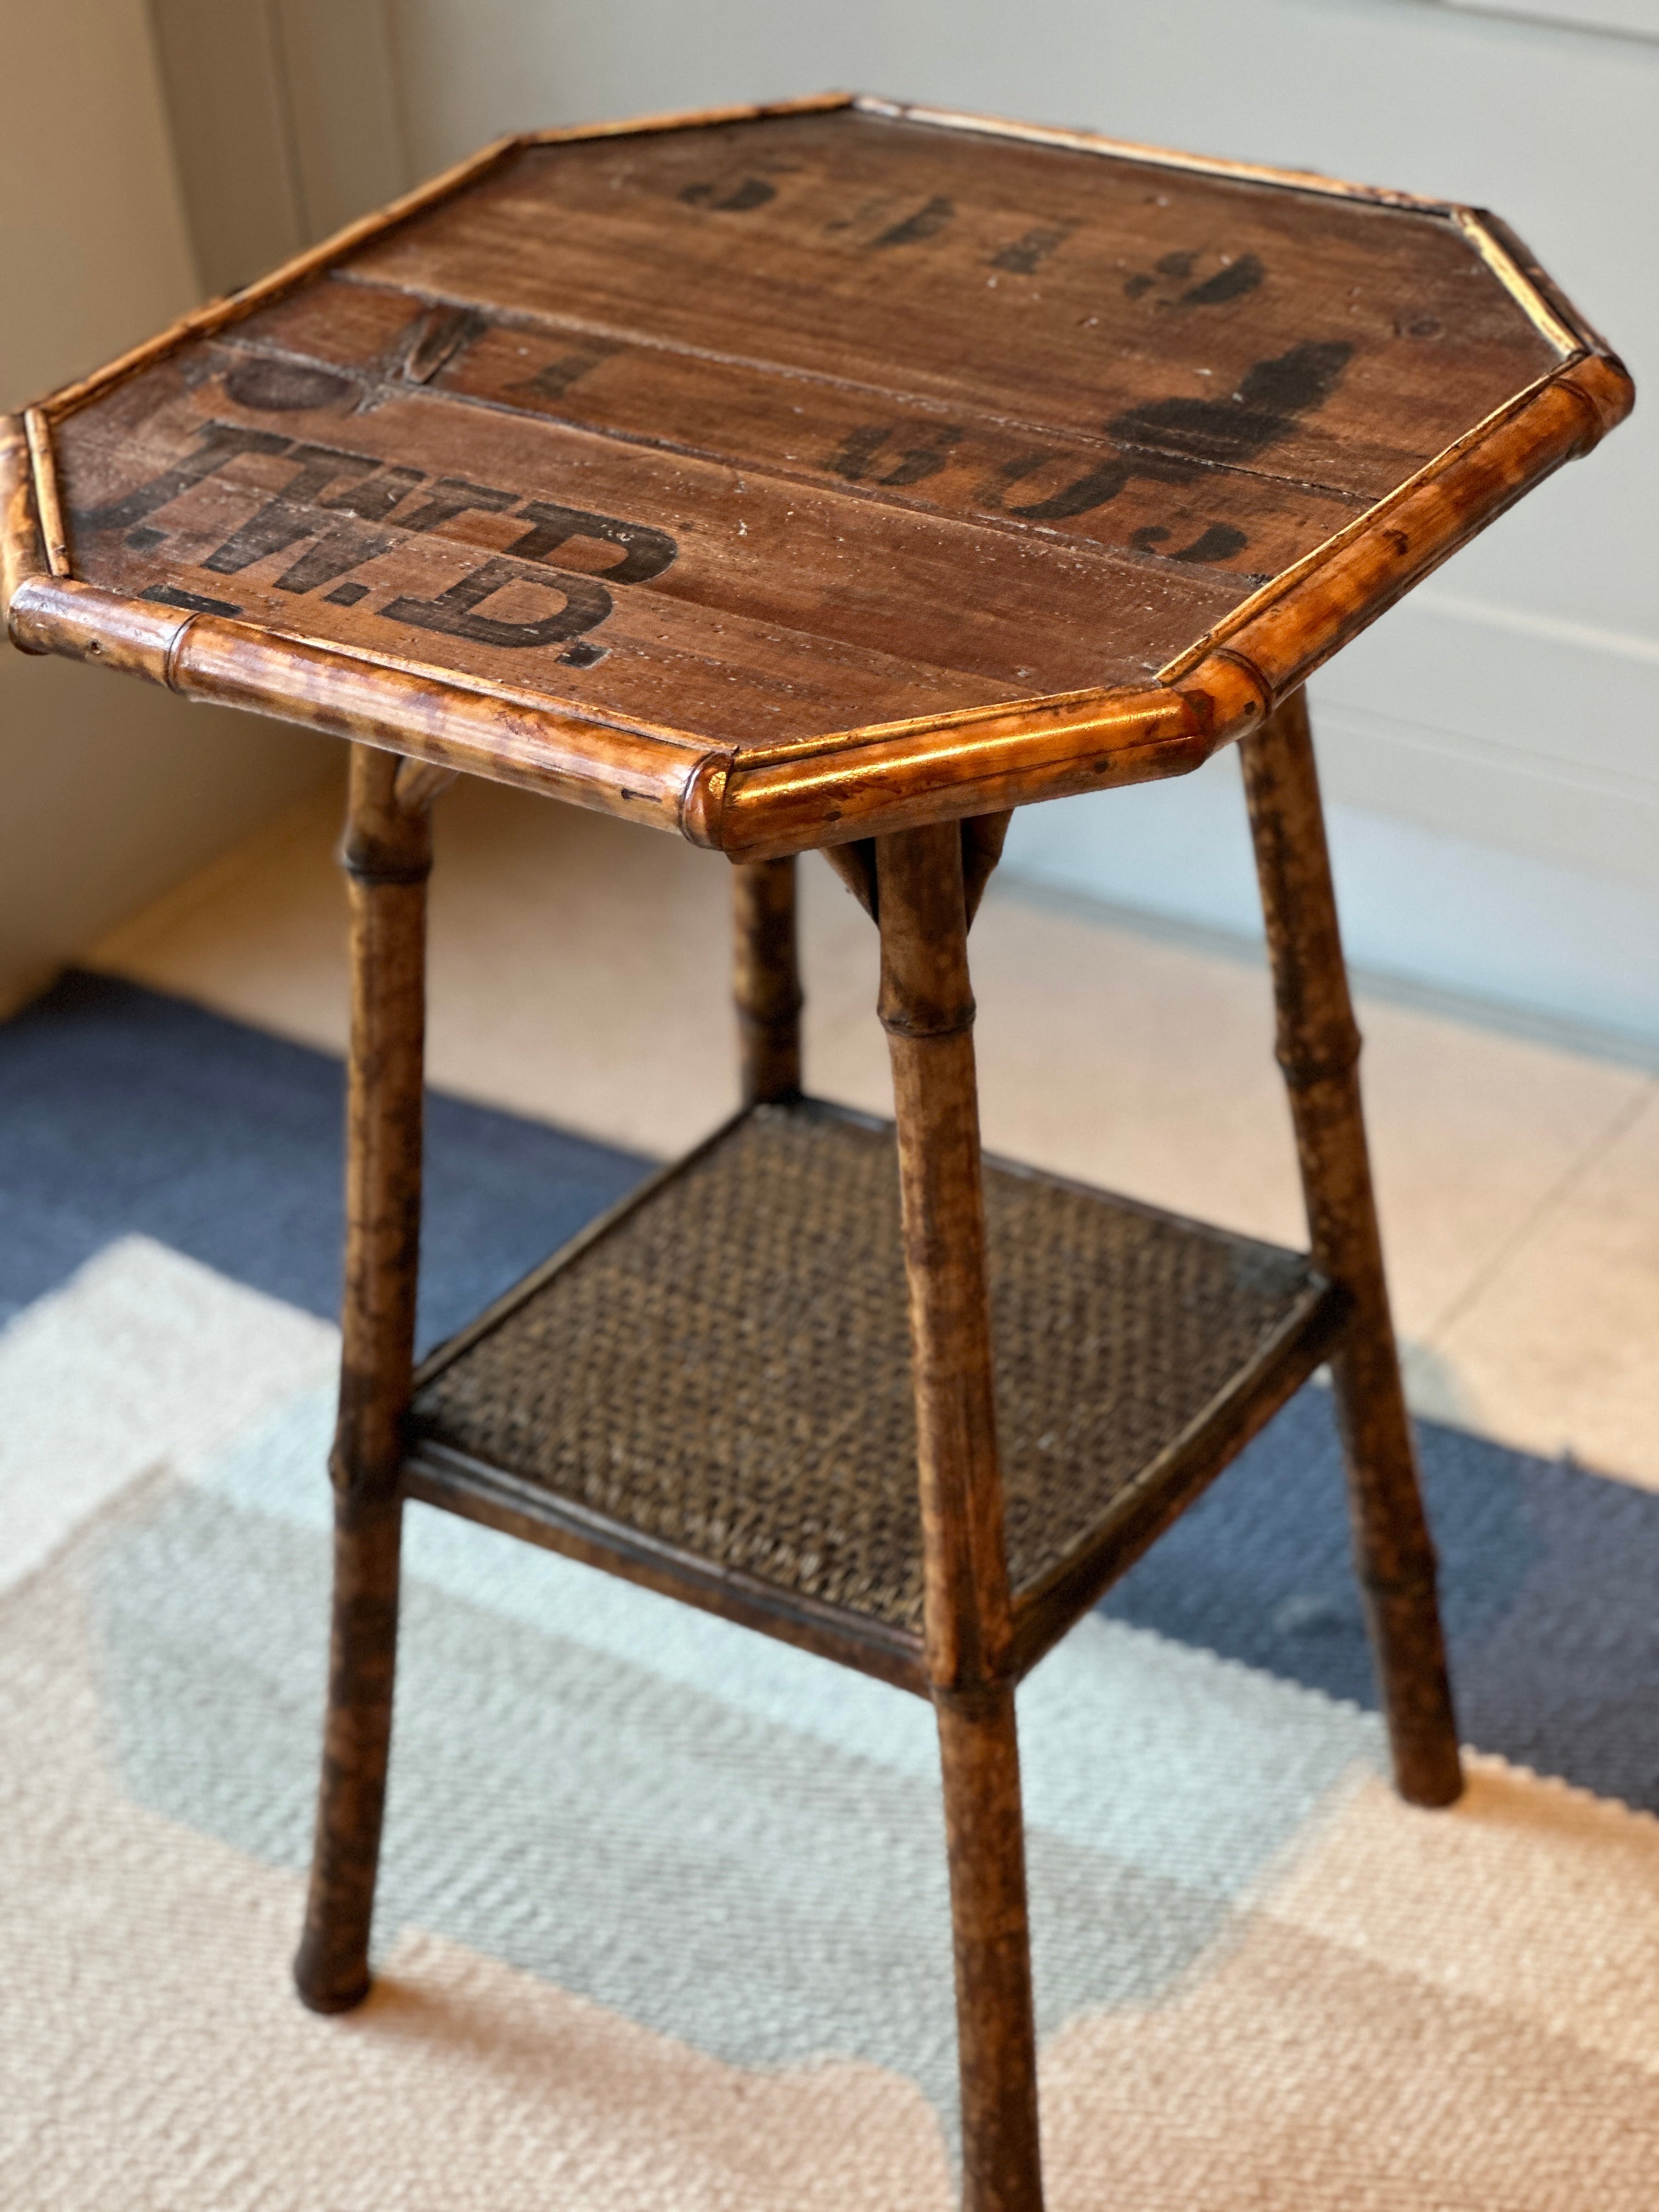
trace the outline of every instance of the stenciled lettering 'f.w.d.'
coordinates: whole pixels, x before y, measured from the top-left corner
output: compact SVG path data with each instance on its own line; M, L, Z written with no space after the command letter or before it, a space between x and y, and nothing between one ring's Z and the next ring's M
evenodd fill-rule
M398 595L379 610L388 620L495 647L522 649L565 642L603 623L613 607L609 585L638 583L660 574L677 556L675 540L660 529L454 477L428 478L424 471L351 450L301 441L211 418L201 426L193 451L132 491L73 516L77 533L131 530L203 482L249 456L283 460L294 471L285 484L203 559L201 567L217 574L233 574L303 544L305 549L275 580L275 589L296 596L320 590L411 538L440 531L466 512L513 514L529 526L503 550L430 599ZM483 611L488 601L514 584L528 585L560 604L533 619L501 620ZM613 547L621 554L599 577L562 570L550 556L576 538ZM268 405L271 381L230 378L231 397ZM303 404L316 404L315 379L306 386Z

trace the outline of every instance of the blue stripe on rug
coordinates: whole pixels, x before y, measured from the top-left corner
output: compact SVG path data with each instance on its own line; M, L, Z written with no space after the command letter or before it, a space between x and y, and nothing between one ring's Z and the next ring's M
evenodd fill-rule
M344 1077L339 1060L112 977L71 970L0 1031L0 1322L54 1287L120 1234L143 1233L233 1278L331 1321L339 1312ZM502 1112L428 1091L419 1341L440 1341L651 1171L652 1161Z
M72 973L0 1031L0 1319L33 1302L118 1236L139 1231L302 1309L331 1317L337 1302L343 1077L337 1060L120 981ZM1547 1462L1430 1421L1418 1424L1464 1738L1479 1747L1659 1813L1659 1497L1560 1462ZM1327 1393L1306 1390L1108 1598L1110 1615L1366 1708L1376 1704L1351 1566L1340 1465ZM437 1094L432 1097L421 1335L428 1343L447 1333L638 1181L648 1162L547 1127Z
M1443 1609L1463 1741L1636 1807L1659 1811L1659 1496L1560 1461L1543 1460L1439 1423L1415 1422L1430 1518L1440 1557ZM1376 1702L1351 1557L1341 1468L1328 1392L1312 1389L1294 1400L1214 1486L1109 1595L1102 1609L1113 1616L1372 1709Z

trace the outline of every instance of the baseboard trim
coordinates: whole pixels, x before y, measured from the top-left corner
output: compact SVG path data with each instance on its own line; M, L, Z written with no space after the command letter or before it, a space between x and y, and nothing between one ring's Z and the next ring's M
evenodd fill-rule
M1659 1038L1597 1025L1407 979L1351 962L1347 969L1355 996L1404 1006L1443 1019L1638 1070L1659 1073ZM988 903L1007 901L1264 970L1267 963L1263 939L1066 889L1004 869L994 878L986 896Z
M1354 976L1370 994L1629 1066L1659 1068L1659 887L1588 873L1340 802L1327 808L1344 935ZM1263 957L1248 831L1237 767L1224 756L1189 778L1023 811L1013 823L1001 877L1010 894L1079 901L1077 911L1232 957Z

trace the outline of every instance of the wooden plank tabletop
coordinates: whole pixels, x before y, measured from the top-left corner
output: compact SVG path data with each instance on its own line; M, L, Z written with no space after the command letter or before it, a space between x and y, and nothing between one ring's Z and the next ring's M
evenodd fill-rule
M684 782L696 760L718 755L723 786L780 753L768 791L794 780L786 841L845 830L846 787L813 829L799 763L919 723L957 766L923 780L956 812L981 769L939 737L1053 735L1092 702L1151 700L1132 737L1147 774L1193 764L1230 721L1225 701L1176 727L1164 711L1172 670L1367 527L1471 432L1601 353L1511 249L1461 211L893 112L872 102L509 146L467 182L292 280L210 317L150 358L45 410L64 550L46 567L167 624L167 679L227 696L238 635L246 702L432 752L447 730L460 763L582 796L583 759L629 756L593 804L658 775L646 809L726 843L708 788L688 820ZM1504 481L1463 501L1451 543L1607 423L1577 389L1560 422L1534 422ZM19 641L84 651L100 619L85 595L54 633ZM493 693L519 712L520 743L489 738ZM356 707L326 711L343 659ZM435 694L453 681L463 729Z

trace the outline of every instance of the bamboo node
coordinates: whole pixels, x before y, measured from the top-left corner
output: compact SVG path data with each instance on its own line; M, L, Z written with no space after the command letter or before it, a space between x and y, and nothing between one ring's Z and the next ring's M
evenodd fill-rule
M1363 1051L1363 1038L1355 1026L1335 1049L1323 1054L1303 1056L1295 1053L1277 1052L1274 1055L1288 1087L1300 1091L1328 1081L1346 1079L1358 1065Z
M1384 1601L1403 1598L1420 1600L1437 1595L1437 1564L1431 1540L1426 1560L1403 1572L1385 1577L1362 1565L1358 1577L1366 1595Z
M428 879L431 870L430 859L416 862L393 862L364 855L348 842L343 842L337 851L338 864L354 882L371 886L421 884Z
M933 1703L961 1720L982 1723L998 1718L1003 1711L1011 1683L1016 1677L1013 1670L999 1670L975 1678L953 1681L936 1681L930 1683L930 1694Z
M965 1009L949 1009L933 1018L891 1011L884 1002L878 1008L879 1019L886 1034L922 1042L949 1038L973 1030L977 1009L970 999Z
M689 841L707 849L721 849L724 809L728 777L736 757L730 751L707 753L692 769L683 788L679 806L680 829Z
M193 613L178 625L167 646L162 663L162 681L165 687L180 696L188 696L185 686L180 682L182 649L186 638L200 617Z
M1192 672L1193 680L1180 686L1180 696L1192 711L1205 737L1213 744L1233 735L1249 735L1250 729L1271 715L1276 703L1273 688L1264 671L1244 651L1231 644L1213 644ZM1238 678L1247 688L1244 696L1239 696Z

